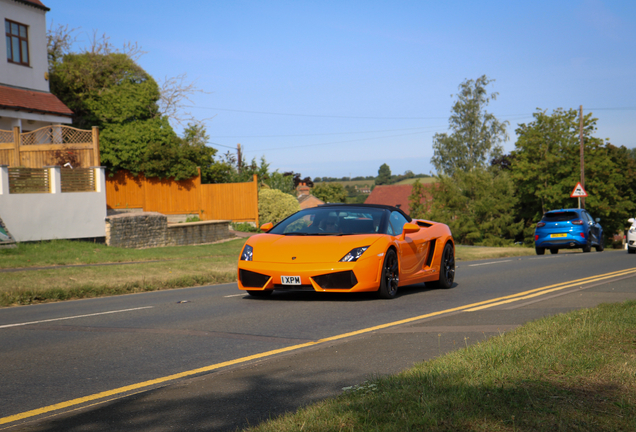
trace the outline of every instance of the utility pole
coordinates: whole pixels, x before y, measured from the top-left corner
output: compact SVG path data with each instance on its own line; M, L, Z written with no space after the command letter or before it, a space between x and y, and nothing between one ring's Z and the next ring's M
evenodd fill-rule
M580 105L580 109L579 113L580 119L579 131L580 141L580 178L581 186L585 189L584 165L584 149L583 126L584 126L582 105ZM581 201L582 201L582 208L585 209L585 197L583 197Z
M241 158L241 145L239 142L237 145L237 168L238 174L241 174L241 165L242 167Z

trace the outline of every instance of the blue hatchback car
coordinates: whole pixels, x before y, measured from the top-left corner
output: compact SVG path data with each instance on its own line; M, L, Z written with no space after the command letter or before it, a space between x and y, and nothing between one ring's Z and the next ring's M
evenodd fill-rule
M590 252L593 246L599 252L604 250L603 229L599 223L600 219L593 219L591 215L584 209L561 209L546 212L541 220L537 225L535 231L535 247L537 255L543 255L548 248L552 254L558 253L559 249L567 249L582 248L584 252Z

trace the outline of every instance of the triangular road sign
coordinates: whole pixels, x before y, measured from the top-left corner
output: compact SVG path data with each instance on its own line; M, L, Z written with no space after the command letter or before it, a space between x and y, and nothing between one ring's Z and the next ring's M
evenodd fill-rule
M570 197L587 197L588 195L584 189L580 182L579 182L574 189L571 194Z

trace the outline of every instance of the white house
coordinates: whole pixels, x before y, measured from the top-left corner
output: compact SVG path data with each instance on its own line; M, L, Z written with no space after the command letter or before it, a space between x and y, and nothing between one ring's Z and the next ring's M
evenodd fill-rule
M23 133L53 124L71 124L72 111L54 95L50 93L48 75L46 20L46 12L50 9L38 0L0 0L0 20L3 24L6 42L0 45L0 130L11 130L17 125Z

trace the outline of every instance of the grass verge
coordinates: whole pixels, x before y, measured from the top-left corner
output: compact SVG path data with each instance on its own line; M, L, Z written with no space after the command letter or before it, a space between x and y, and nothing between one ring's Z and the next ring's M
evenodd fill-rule
M630 301L621 304L603 305L593 309L581 310L532 322L514 331L418 365L397 375L368 381L343 392L341 396L324 401L249 429L250 432L321 431L555 431L636 431L636 302Z
M104 245L82 242L60 240L56 241L20 244L14 249L0 249L1 268L16 268L20 270L0 273L0 306L22 305L43 302L102 296L232 282L236 280L236 260L246 239L238 239L222 243L194 246L170 247L138 250L109 247ZM71 266L56 268L49 266ZM36 270L31 267L45 267Z

